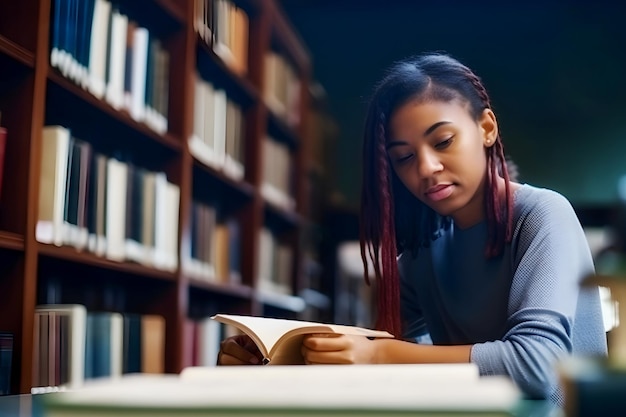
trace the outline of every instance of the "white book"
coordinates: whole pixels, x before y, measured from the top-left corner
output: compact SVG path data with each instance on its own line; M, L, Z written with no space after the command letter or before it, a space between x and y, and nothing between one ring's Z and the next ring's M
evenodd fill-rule
M133 37L133 49L131 83L131 106L129 110L132 117L136 120L142 122L145 117L145 100L146 82L148 59L149 37L149 33L147 29L142 27L138 27L134 30Z
M222 339L222 334L221 330L223 325L216 321L209 318L205 318L199 323L200 327L199 347L200 355L200 363L205 367L213 367L217 365L217 357L219 353L220 344Z
M107 0L95 0L93 16L89 55L89 91L95 96L101 99L104 95L106 90L106 82L105 78L106 74L107 57L106 54L109 35L109 29L108 24L111 13L111 3Z
M217 163L221 168L224 164L226 149L226 120L227 96L225 91L221 89L215 89L213 96L213 148L216 158Z
M127 165L113 158L108 160L107 169L107 188L106 211L106 238L107 242L106 253L106 257L111 260L122 261L125 259L125 240L126 208L127 170Z
M204 101L205 97L203 85L203 81L199 74L196 73L194 88L194 121L192 137L189 141L203 142L204 138L204 123L205 117L204 112L205 106Z
M109 68L109 77L106 92L106 101L113 107L120 110L124 104L124 87L126 55L126 47L128 18L117 10L113 10L111 16L111 30L109 39L110 45L110 50L108 66Z
M124 335L123 326L123 317L121 313L111 312L110 322L111 326L111 343L110 347L111 351L111 377L121 377L123 368L123 339Z
M40 179L39 190L38 219L36 229L36 239L43 243L53 243L60 247L63 243L65 193L71 131L63 126L45 126L42 133L42 146L40 164Z

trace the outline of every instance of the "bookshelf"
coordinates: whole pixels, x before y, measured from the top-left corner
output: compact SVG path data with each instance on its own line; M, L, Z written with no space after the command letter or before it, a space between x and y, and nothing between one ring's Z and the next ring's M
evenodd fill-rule
M0 3L0 125L7 130L0 212L0 303L3 307L0 330L13 335L10 393L29 393L32 387L38 341L34 338L38 304L81 304L89 311L158 316L165 318L163 371L178 372L193 361L189 322L217 313L262 314L292 318L301 316L308 303L300 296L308 285L303 258L309 225L310 109L311 62L309 53L274 0L25 0ZM261 230L266 230L275 242L269 255L261 244ZM280 289L262 283L280 274ZM269 263L268 276L260 276L261 267Z

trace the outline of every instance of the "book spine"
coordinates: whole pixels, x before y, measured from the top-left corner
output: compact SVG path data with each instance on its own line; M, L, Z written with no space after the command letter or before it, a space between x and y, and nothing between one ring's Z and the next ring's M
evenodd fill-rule
M0 395L6 395L10 394L11 373L13 352L13 334L6 332L0 332Z

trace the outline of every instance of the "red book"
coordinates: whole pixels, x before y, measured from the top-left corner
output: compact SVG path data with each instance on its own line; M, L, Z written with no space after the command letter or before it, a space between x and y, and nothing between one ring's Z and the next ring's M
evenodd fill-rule
M0 127L0 196L1 198L2 190L2 185L4 166L5 152L6 144L7 130L4 128Z

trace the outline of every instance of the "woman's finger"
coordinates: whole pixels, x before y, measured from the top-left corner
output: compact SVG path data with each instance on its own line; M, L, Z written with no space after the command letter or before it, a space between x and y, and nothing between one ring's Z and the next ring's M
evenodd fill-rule
M305 336L303 341L303 345L307 348L311 350L318 351L339 351L345 349L347 345L347 339L343 335L337 334L314 334Z
M221 344L221 351L223 356L222 360L229 362L233 362L237 361L246 364L259 364L260 360L258 356L247 348L243 346L236 341L232 339L225 339Z

